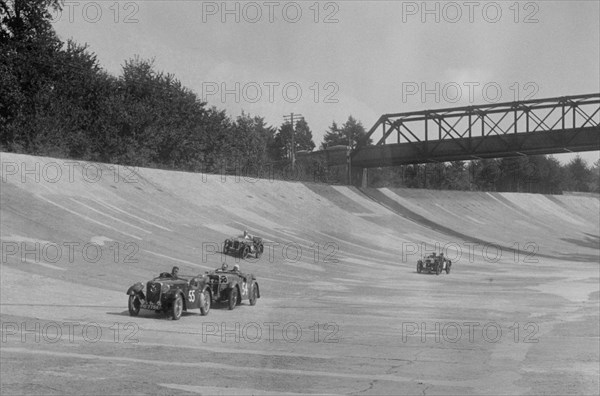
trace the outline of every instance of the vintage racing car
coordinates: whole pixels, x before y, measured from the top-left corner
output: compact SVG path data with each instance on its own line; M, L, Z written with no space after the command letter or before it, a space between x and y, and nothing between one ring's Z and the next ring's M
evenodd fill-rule
M452 262L444 257L443 254L439 255L433 254L426 256L421 260L420 258L417 263L417 272L420 273L426 270L428 273L435 272L438 276L444 269L447 275L450 273Z
M247 299L251 306L254 306L260 296L260 289L255 277L253 274L246 274L239 271L236 264L233 270L229 270L226 263L221 268L207 273L204 275L209 278L208 283L213 301L222 303L227 302L228 309L232 310L243 301Z
M247 238L243 237L232 237L234 238L226 239L224 242L223 252L227 254L236 254L240 257L244 259L253 254L258 260L264 251L264 247L263 243L262 238L258 237Z
M157 277L149 281L145 285L142 281L131 286L126 293L129 295L128 306L129 312L131 316L138 316L140 309L153 310L157 312L166 313L170 315L173 320L178 320L184 311L189 311L198 307L202 316L208 314L211 306L212 298L211 292L208 283L208 278L202 275L191 277L184 277L174 276L170 273L164 272Z

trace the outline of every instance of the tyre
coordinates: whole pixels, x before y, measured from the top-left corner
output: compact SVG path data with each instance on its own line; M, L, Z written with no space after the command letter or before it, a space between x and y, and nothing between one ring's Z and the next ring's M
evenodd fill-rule
M129 314L132 316L138 316L140 310L141 304L141 303L137 295L130 295L129 298L128 304Z
M439 275L441 272L442 266L441 264L437 264L435 269L436 275Z
M228 308L229 310L233 310L237 304L237 298L238 296L237 289L238 288L234 287L230 289L229 288L228 297Z
M450 272L451 266L451 262L450 260L447 264L446 269L446 274L449 274Z
M250 252L250 248L248 246L244 246L242 252L241 257L244 259L246 259L248 256Z
M249 294L249 304L252 306L256 305L257 299L257 290L255 285L253 283L252 288Z
M417 272L420 273L422 272L423 268L422 262L420 260L417 264Z
M264 247L262 243L257 246L256 258L260 258L260 257L262 254L264 250Z
M201 300L200 313L203 317L204 316L208 315L209 312L211 307L211 298L210 294L208 290L206 290L202 293L201 297L202 301Z
M226 254L229 250L231 243L232 242L228 239L226 239L224 243L224 247L223 249Z
M177 295L174 301L173 302L171 310L172 318L174 320L179 320L182 315L183 309L183 300L181 296L182 295Z

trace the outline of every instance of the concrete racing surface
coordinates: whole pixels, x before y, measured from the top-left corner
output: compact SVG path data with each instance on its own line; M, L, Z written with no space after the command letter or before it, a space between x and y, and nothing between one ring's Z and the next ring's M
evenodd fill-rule
M266 394L455 394L599 394L599 198L586 196L381 189L360 190L351 187L121 167L2 153L1 216L1 394L58 394ZM232 310L214 306L205 318L196 310L185 313L178 322L146 310L134 318L128 314L126 290L137 281L147 281L177 264L181 274L195 275L237 260L220 252L224 239L246 229L267 241L264 256L239 262L242 271L255 273L262 293L256 307L245 303ZM434 251L443 251L453 262L450 274L417 274L417 258Z

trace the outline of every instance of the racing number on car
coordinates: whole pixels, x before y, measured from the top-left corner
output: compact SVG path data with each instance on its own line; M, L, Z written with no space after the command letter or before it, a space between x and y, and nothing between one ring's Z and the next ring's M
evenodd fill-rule
M190 302L194 302L195 300L195 295L194 290L190 290L189 293L188 298Z

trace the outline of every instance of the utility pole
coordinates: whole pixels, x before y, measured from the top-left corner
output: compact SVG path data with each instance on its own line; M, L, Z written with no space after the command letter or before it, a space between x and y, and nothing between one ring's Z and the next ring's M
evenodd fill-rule
M289 122L291 125L292 130L291 143L291 150L290 154L292 167L292 170L295 170L295 123L294 119L295 117L299 120L304 118L301 114L294 114L293 112L288 116L284 116L284 120Z

